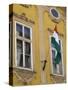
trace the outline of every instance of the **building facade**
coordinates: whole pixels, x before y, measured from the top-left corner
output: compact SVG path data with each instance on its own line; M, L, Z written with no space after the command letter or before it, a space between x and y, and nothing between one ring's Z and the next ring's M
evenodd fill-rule
M35 5L17 4L13 4L9 6L9 84L12 85L16 86L19 85L30 85L47 84L62 83L66 82L66 7L59 7L49 6ZM59 38L59 48L58 48L55 50L54 46L53 48L52 37L54 33L54 29L56 31ZM58 55L57 57L57 61L55 64L54 59L56 54ZM59 50L60 48L60 53L59 55ZM57 52L58 50L58 54Z

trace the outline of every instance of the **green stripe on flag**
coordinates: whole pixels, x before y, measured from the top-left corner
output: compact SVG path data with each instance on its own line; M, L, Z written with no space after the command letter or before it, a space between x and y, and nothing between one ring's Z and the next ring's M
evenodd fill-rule
M55 49L59 52L60 51L60 47L58 43L56 41L54 37L51 37L51 43L53 44L54 48L57 48Z
M57 53L57 54L55 58L55 64L59 64L59 63L61 59L61 57L60 46L57 42L54 37L51 37L51 42L54 48L56 49Z
M58 52L56 57L55 58L55 64L59 64L59 63L61 60L61 54L62 53Z

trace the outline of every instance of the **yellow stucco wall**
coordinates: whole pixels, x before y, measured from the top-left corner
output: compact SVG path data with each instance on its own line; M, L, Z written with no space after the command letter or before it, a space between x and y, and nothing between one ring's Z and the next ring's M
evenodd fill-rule
M44 27L45 37L45 46L46 44L45 49L46 53L46 57L48 61L46 69L46 75L48 83L54 83L54 79L52 79L50 75L51 73L51 61L50 48L50 37L52 34L52 33L48 31L48 27L49 28L53 31L54 29L54 25L55 27L56 23L52 21L50 17L48 12L45 12L44 15L43 19L44 17L43 21L45 22L43 23ZM62 54L63 52L63 61L64 67L64 71L66 71L66 42L65 44L66 40L66 36L65 31L66 31L65 27L66 27L63 20L61 20L57 25L57 31L61 34L63 34L63 36L59 36L62 41L62 45L63 49L62 47L63 50ZM49 70L49 71L48 72L48 70Z
M24 7L20 5L14 4L13 5L13 10L11 10L11 7L10 9L10 13L13 11L14 12L17 14L22 15L20 14L25 13L28 18L31 19L36 23L34 24L32 24L22 20L14 16L13 17L13 32L16 32L15 31L15 21L19 21L20 23L25 24L32 27L32 45L33 61L33 70L36 72L33 79L27 84L29 85L42 84L41 77L41 68L40 53L40 44L39 46L40 42L40 36L41 32L39 30L39 24L38 20L39 22L38 11L37 6L33 5L31 7L27 8ZM46 61L47 59L46 69L44 71L44 75L47 81L46 85L47 84L49 83L53 83L55 82L53 78L50 76L51 72L51 63L50 48L50 40L49 38L51 34L52 36L52 33L48 31L48 28L51 28L49 29L54 30L54 26L57 24L51 20L51 17L50 17L48 12L46 11L44 12L43 13L43 19L42 17L43 23L43 27L42 31L44 34L44 42L45 50L44 48L45 56ZM64 35L59 37L62 39L63 45L63 59L64 67L64 71L66 71L66 35L65 31L66 31L65 27L66 27L63 20L61 20L57 25L58 31L61 35L62 34ZM13 37L14 37L13 40L13 64L14 68L16 66L15 64L16 54L15 39L15 33L14 33ZM14 73L13 76L13 85L24 85L20 80L19 81L17 77ZM63 13L65 12L60 9L58 9L60 13L61 12Z

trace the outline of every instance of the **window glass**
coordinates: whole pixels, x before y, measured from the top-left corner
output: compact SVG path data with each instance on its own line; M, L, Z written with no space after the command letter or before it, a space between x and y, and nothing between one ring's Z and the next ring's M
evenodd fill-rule
M26 55L25 56L25 67L27 68L31 68L31 60L30 56Z
M26 27L24 27L24 37L28 39L30 39L30 28Z
M26 42L25 43L25 54L30 55L31 52L29 51L31 51L30 46L31 48L30 43Z
M17 66L21 66L22 68L23 64L23 46L22 41L17 39Z
M25 42L25 67L30 68L31 66L31 60L30 55L31 57L31 47L30 49L31 45L30 47L31 44L27 42Z
M51 11L54 17L55 15L56 19L58 17L58 13L55 9L51 9Z
M23 32L22 29L23 31L22 25L21 25L17 23L16 24L16 28L18 37L19 36L23 36Z

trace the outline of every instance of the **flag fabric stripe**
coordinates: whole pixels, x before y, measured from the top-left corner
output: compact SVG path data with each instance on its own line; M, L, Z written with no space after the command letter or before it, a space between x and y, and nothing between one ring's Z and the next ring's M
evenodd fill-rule
M61 54L62 53L58 52L56 57L55 58L55 64L59 64L59 63L61 60Z
M55 49L59 52L60 51L60 47L58 43L56 41L54 37L51 37L51 43L53 44L54 48L57 48Z
M59 40L58 33L55 31L54 30L53 36L58 44L59 44Z
M57 53L55 56L55 60L54 58L55 62L54 60L55 64L59 64L61 60L61 53L59 41L58 33L56 32L57 31L57 27L56 27L56 31L55 31L54 32L52 37L51 38L51 44L53 45L53 49L54 47Z
M54 48L56 49L57 53L57 54L54 60L55 60L55 64L59 64L60 60L61 60L61 56L60 47L56 41L54 37L51 38L51 43L52 43Z

